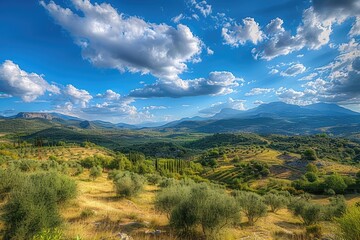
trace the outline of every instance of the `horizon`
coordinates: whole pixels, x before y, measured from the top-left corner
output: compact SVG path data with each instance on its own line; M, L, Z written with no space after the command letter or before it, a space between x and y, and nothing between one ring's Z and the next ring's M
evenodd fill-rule
M297 1L291 0L239 2L234 0L225 2L190 0L172 2L160 0L150 2L146 1L85 0L23 1L4 0L0 2L0 29L3 34L0 40L0 116L13 116L20 112L55 112L91 121L98 120L114 123L132 124L169 122L189 117L210 117L226 108L246 111L265 103L280 102L302 106L318 103L332 103L356 112L360 112L360 46L359 42L360 28L360 2L353 0L344 2L315 0Z
M173 122L182 120L186 119L190 119L199 117L201 116L197 116L185 117L169 121L146 121L133 124L122 122L114 122L98 119L88 120L90 119L81 118L72 115L68 115L58 112L45 111L35 112L30 112L25 111L21 112L18 112L13 115L7 116L0 115L0 116L8 118L16 117L18 115L22 113L37 114L58 114L70 117L80 118L78 119L80 120L93 122L98 121L108 122L114 124L127 124L135 126L141 126L145 124L156 124L154 125L161 124L159 126ZM207 117L209 118L213 117L222 112L223 110L228 109L235 110L241 112L245 112L249 110L256 109L258 106L256 106L256 107L248 109L241 110L230 108L223 108L213 115ZM297 106L299 105L294 104L290 104L279 101L276 102L264 103L260 105L259 106L265 105L269 104L278 103L283 103L287 105ZM332 104L326 103L313 103L315 104L310 104L301 106L299 107L304 107L316 104L320 104L335 105L339 107L343 107L341 106L336 104L330 103ZM352 111L355 113L359 113L360 115L360 112L351 110L352 109L345 108L344 109ZM201 118L206 119L206 116Z

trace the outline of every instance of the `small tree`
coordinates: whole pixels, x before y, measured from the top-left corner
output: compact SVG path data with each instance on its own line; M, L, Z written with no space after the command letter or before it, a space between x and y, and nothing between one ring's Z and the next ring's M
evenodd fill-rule
M288 200L285 196L281 195L274 194L270 193L269 193L264 196L265 202L268 206L270 206L272 212L276 212L280 209L284 207L288 204Z
M267 212L267 206L264 202L263 198L259 195L255 193L242 191L243 192L237 192L236 195L236 199L240 207L242 212L245 214L248 219L249 226L250 225L254 225L255 222L261 217L265 216Z
M101 176L102 174L103 169L99 166L94 166L92 167L91 168L89 173L89 177L92 178L93 181L97 178Z
M143 189L144 184L146 179L142 176L131 172L121 172L114 176L113 184L114 183L116 194L121 197L129 197L134 196L140 193Z
M155 209L162 213L166 214L167 218L170 219L171 214L175 207L176 207L185 199L187 199L190 192L190 188L186 186L182 186L178 184L177 184L162 189L156 196L155 199Z
M321 206L317 204L311 203L303 199L301 199L293 201L289 207L295 216L298 216L303 220L304 224L308 226L316 223L322 219L322 214L323 210Z

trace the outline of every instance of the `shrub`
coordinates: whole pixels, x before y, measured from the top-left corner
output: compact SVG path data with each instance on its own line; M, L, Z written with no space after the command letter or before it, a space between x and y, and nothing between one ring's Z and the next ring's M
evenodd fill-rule
M286 207L288 200L286 196L270 193L269 193L264 196L265 203L269 206L270 206L272 212L276 212L277 211L281 208Z
M93 179L94 180L102 175L102 173L103 169L99 166L95 166L91 167L89 174L89 177Z
M358 207L353 207L349 209L348 210L342 217L337 219L337 222L340 228L341 233L339 234L341 239L348 240L360 239L360 208Z
M329 189L333 189L337 194L339 193L343 193L347 187L347 186L343 178L338 174L333 174L327 177L326 178L324 183L326 188Z
M83 219L88 218L95 215L95 211L91 209L87 208L85 208L80 214L80 218Z
M61 220L58 209L58 205L76 196L76 187L75 182L65 176L60 175L54 172L49 173L40 173L25 177L23 183L12 190L8 201L4 207L5 239L30 239L35 235L45 229L53 229L59 226Z
M309 149L305 150L302 154L302 159L307 160L313 161L317 159L316 153L315 150L311 149Z
M305 174L305 178L310 182L314 182L318 180L318 177L316 173L312 172L308 172Z
M263 198L259 195L255 193L251 192L240 191L242 192L236 192L236 199L240 207L242 212L245 214L248 219L249 226L250 225L254 225L255 222L261 217L265 216L267 212L267 206L264 202Z
M117 195L123 197L131 197L136 195L140 193L143 189L144 184L146 179L142 176L131 172L122 172L120 173L119 173L115 176L113 181L115 186L115 190Z
M306 236L310 239L320 239L322 235L322 229L320 225L316 224L308 226L306 228Z
M327 220L331 221L332 220L336 217L340 217L345 213L347 208L345 198L342 196L337 196L335 197L331 197L330 200L330 204L324 207L324 219Z
M152 185L156 185L159 184L162 178L161 177L159 174L149 173L151 174L146 174L146 179L148 183Z

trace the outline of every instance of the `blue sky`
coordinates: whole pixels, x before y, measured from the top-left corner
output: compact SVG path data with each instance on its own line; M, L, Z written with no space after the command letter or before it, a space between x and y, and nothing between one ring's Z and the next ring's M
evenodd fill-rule
M267 1L163 0L105 0L56 0L52 1L22 0L2 0L0 6L0 115L11 115L21 111L33 111L58 112L92 120L99 119L114 122L137 123L151 121L169 121L184 117L213 115L223 108L245 110L261 104L276 101L304 105L320 102L335 103L360 112L360 2L356 0L299 0Z

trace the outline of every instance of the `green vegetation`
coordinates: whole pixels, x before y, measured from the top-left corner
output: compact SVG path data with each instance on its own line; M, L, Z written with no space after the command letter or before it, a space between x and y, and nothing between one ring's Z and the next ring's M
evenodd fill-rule
M73 239L77 236L86 235L87 230L95 232L106 232L110 235L93 238L98 239L114 236L114 232L131 233L139 239L148 239L147 233L125 225L130 223L146 227L146 231L161 231L161 239L173 240L175 236L181 239L237 239L258 228L267 228L266 221L270 221L272 228L267 236L280 235L279 229L295 229L293 235L282 233L288 240L302 235L305 239L315 239L340 227L343 239L356 239L356 235L351 235L349 225L356 231L357 207L347 207L359 197L360 187L360 177L359 164L360 144L344 138L335 138L325 135L303 136L285 136L275 135L261 136L253 134L221 134L207 135L167 132L118 130L110 131L95 129L79 129L72 127L65 129L53 126L36 132L2 136L0 144L0 204L4 207L0 210L3 218L0 222L0 235L5 239ZM81 196L75 200L77 184ZM73 223L85 232L72 228Z
M339 237L341 237L341 239L347 240L360 239L360 208L358 207L352 207L341 217L337 219L337 223L338 222L340 227L341 233Z

